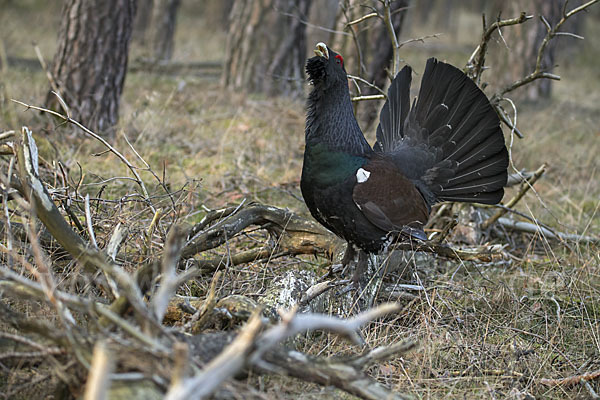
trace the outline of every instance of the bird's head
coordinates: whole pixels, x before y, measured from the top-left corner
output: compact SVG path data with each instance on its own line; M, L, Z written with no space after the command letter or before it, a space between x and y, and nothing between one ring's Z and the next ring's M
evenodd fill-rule
M347 84L347 74L344 65L343 57L330 49L322 42L318 42L314 51L316 56L309 59L306 64L306 70L310 83L318 87L325 89L339 83Z

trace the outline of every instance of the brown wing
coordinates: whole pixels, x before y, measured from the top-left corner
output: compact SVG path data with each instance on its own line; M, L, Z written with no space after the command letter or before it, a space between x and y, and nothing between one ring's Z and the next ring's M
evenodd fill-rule
M356 182L353 191L353 201L369 221L379 228L385 231L403 231L422 239L425 234L419 234L428 220L429 212L425 201L415 185L400 172L394 164L383 158L378 157L371 160L357 171Z

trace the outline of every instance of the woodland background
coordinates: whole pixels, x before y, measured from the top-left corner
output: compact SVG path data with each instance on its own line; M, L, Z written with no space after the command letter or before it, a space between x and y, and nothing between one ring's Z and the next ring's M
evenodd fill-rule
M429 229L449 253L398 251L390 259L374 303L384 305L361 314L344 290L344 277L329 274L344 246L312 222L299 191L307 85L303 78L303 63L320 40L343 55L348 73L385 88L389 67L391 40L380 17L360 18L395 6L392 18L400 46L398 67L412 65L417 83L427 59L433 56L463 68L481 41L483 12L488 26L499 18L518 18L521 12L533 18L492 33L479 83L490 97L533 71L541 38L561 19L563 2L548 1L331 1L110 1L115 10L137 3L135 13L119 14L131 31L121 96L112 94L108 113L88 112L60 89L61 99L49 92L59 81L60 28L68 15L62 1L0 0L0 171L2 191L0 282L0 398L203 398L383 398L597 398L600 387L600 214L600 68L600 7L596 3L569 19L561 29L586 38L555 37L544 56L544 69L561 80L536 81L510 93L500 103L515 131L504 125L515 179L529 178L507 189L505 204L517 196L514 206L497 221L488 219L503 208L441 205ZM356 102L356 113L368 140L373 143L380 100ZM25 188L39 177L57 212L44 214L42 200ZM23 154L32 149L35 140L40 168L34 173L23 167ZM55 109L91 129L92 135L75 124L26 106ZM353 97L376 95L380 92L362 83L350 86ZM567 11L585 3L571 1ZM226 347L240 331L235 347Z

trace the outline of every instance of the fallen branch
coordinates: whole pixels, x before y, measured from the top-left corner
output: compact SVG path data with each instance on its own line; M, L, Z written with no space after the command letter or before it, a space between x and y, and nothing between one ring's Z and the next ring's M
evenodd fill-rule
M522 198L528 190L532 188L534 183L546 172L546 164L542 164L532 175L530 178L523 181L517 194L510 200L506 203L505 208L499 209L496 213L481 224L481 229L486 230L493 224L501 217L507 213L509 209L515 206Z
M196 235L195 239L186 245L182 252L182 258L188 258L198 253L220 246L250 225L259 225L278 238L279 247L293 254L303 254L332 253L336 247L340 244L340 240L328 231L316 224L301 217L290 211L275 207L256 204L251 204L226 218L203 232Z
M571 376L566 378L552 379L543 378L538 381L540 383L547 386L561 386L565 387L578 385L583 381L589 382L600 378L600 369L595 371L583 374Z
M498 219L497 223L505 228L528 233L543 235L546 239L551 239L578 242L600 243L600 237L586 236L575 234L569 234L561 232L552 231L546 227L531 223L520 221L518 221L503 217Z
M359 328L367 323L390 313L396 312L401 308L396 304L385 304L347 320L316 314L297 314L293 311L282 315L282 322L260 334L261 322L256 312L234 341L227 345L230 339L225 333L220 339L211 336L210 343L203 340L201 335L191 340L192 348L197 357L203 358L201 342L209 347L209 352L214 352L215 343L221 339L226 348L206 366L201 373L192 378L184 379L179 385L170 388L166 398L171 400L187 398L193 394L197 398L208 396L225 380L239 373L247 366L260 373L278 373L293 376L303 380L324 385L333 385L349 393L365 399L406 399L408 396L392 392L365 374L360 369L372 363L407 351L415 347L415 342L408 341L392 346L387 350L382 348L371 351L364 355L357 357L350 362L318 359L296 351L292 351L281 348L279 344L287 339L307 330L322 329L346 336L358 344L364 343L359 333Z

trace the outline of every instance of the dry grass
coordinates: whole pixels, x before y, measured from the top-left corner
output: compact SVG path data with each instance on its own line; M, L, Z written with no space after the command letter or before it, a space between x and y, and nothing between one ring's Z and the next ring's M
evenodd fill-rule
M541 237L498 230L494 240L507 245L511 258L486 265L420 258L389 274L388 281L414 284L417 275L427 289L411 300L401 300L406 308L397 317L373 324L363 331L370 347L395 342L408 336L420 339L420 350L371 368L370 375L392 387L420 398L589 398L589 392L581 385L566 388L541 385L541 378L560 378L600 369L600 258L597 247L574 243L564 246ZM176 219L192 224L203 216L202 204L212 208L249 199L288 208L307 215L298 187L303 149L304 104L298 100L252 96L221 91L217 81L189 76L159 76L140 72L128 74L122 102L120 129L114 145L137 165L143 165L125 143L125 136L161 178L176 195L177 206L170 209L170 200L150 172L140 172L160 206L170 210L155 233L153 247L140 258L159 253L171 223ZM518 122L525 139L515 139L512 154L515 168L534 169L546 161L550 171L519 204L518 210L565 232L596 235L600 232L600 159L600 76L594 61L600 53L600 45L588 41L570 60L559 60L563 81L555 85L552 99L542 104L519 104ZM83 174L81 191L96 196L100 189L97 182L116 176L127 176L127 169L109 154L93 155L104 150L79 132L31 111L26 113L7 99L14 98L37 105L42 103L47 85L42 71L3 67L0 73L0 131L30 125L41 144L41 156L51 172L55 161L62 161L74 182ZM0 30L4 51L11 56L34 57L29 43L36 40L48 59L53 52L58 11L25 5L0 16ZM323 259L289 258L232 268L219 289L221 295L244 294L259 300L271 282L279 280L289 269L307 269L323 274ZM193 14L193 5L180 19L175 58L179 60L212 60L223 58L223 32L211 36ZM143 252L142 232L149 225L153 215L143 204L125 202L114 206L98 203L95 221L101 246L118 220L133 229L128 252ZM479 29L477 16L462 15L463 27L454 34L435 39L435 48L416 44L408 46L403 56L419 71L430 54L462 64L474 44L469 28ZM284 377L248 377L248 381L268 398L349 398L343 392L307 385ZM312 334L298 339L298 348L319 355L343 355L361 351L332 336ZM114 200L138 190L131 181L117 179L102 189L102 199ZM229 244L235 250L259 246L266 238L261 232L251 232ZM207 294L209 277L184 286L181 293L201 297ZM0 377L0 387L19 384L19 377ZM32 315L43 314L45 309L22 309ZM414 36L435 32L420 26ZM597 393L600 389L599 381L590 383ZM599 31L590 28L590 38ZM68 270L56 272L66 277Z

